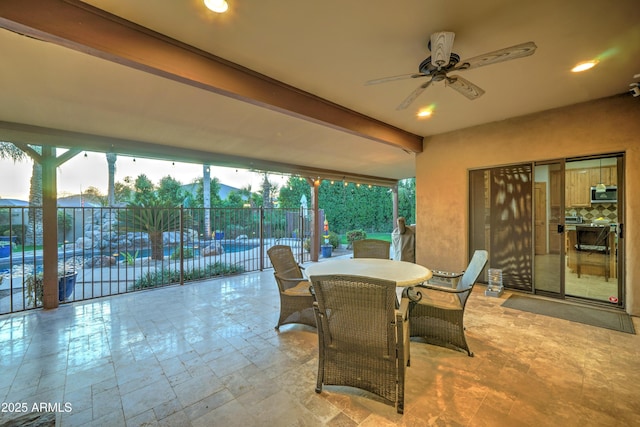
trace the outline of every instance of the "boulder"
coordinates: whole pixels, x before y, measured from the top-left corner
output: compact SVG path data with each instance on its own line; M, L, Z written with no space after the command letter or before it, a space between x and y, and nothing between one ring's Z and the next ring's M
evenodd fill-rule
M79 237L75 242L75 246L80 249L91 249L92 247L92 241L90 238L86 237Z
M85 269L92 268L98 268L111 267L116 265L118 260L113 256L108 256L105 255L101 256L97 256L85 261L84 266Z
M224 249L221 244L217 242L214 242L202 248L201 249L201 255L204 256L212 256L224 254Z

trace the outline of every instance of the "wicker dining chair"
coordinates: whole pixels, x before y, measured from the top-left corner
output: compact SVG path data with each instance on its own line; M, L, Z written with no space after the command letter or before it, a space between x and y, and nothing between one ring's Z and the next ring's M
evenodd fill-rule
M303 324L316 327L316 322L313 308L314 298L310 290L311 283L304 277L302 271L304 268L298 264L295 260L290 246L282 245L275 245L268 249L267 253L274 268L274 276L279 289L280 301L280 314L278 322L275 329L279 330L281 325L295 323Z
M318 328L319 354L316 392L321 393L323 385L334 385L356 387L370 392L380 397L387 403L395 405L397 412L402 414L404 409L404 395L405 371L409 361L408 312L408 301L404 301L400 309L396 309L395 282L361 276L339 275L311 276L316 302L314 306Z
M387 241L376 239L365 239L361 240L357 240L353 241L353 258L367 258L390 259L390 247L391 243Z
M429 284L421 284L408 292L415 294L409 305L410 329L410 337L423 337L427 343L467 352L468 356L473 356L466 340L463 320L466 303L479 276L487 263L488 255L487 250L476 250L467 268L464 272L456 288L445 287ZM405 294L403 300L408 299Z

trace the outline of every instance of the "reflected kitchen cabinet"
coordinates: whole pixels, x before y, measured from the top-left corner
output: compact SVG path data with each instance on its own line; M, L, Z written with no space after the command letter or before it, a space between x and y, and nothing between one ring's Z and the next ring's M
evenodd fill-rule
M604 166L601 168L589 168L590 180L590 186L595 186L601 182L608 186L617 185L617 173L616 166Z
M566 184L565 203L567 207L590 207L591 205L590 191L591 183L590 185L591 174L589 169L584 168L582 169L572 169L566 171Z

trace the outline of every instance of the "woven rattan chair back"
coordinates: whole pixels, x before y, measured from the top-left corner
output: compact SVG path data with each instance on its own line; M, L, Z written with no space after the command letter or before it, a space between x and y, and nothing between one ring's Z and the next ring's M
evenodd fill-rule
M280 314L276 329L285 324L297 323L315 327L316 323L313 307L314 298L310 290L311 283L304 277L302 272L303 268L295 261L291 247L284 245L275 245L268 249L267 253L274 268L274 276L279 289L280 301Z
M291 247L286 245L274 245L266 251L272 264L275 272L279 276L289 278L303 278L302 268L297 262L294 257ZM281 291L286 290L281 288Z
M411 301L409 312L410 316L410 336L424 338L427 343L466 352L469 356L473 356L466 340L464 324L464 315L466 304L475 283L484 269L488 259L488 254L486 250L476 250L471 260L455 289L427 284L419 285L415 289L420 295L419 301Z
M319 365L316 391L320 393L323 385L338 385L355 387L366 390L379 396L396 406L398 412L403 413L404 391L404 379L407 360L405 354L408 343L407 306L400 310L396 310L396 295L394 282L358 276L338 275L312 276L312 283L316 299L315 307L319 344Z
M485 266L488 260L488 252L485 250L476 250L466 270L458 283L457 288L458 291L464 291L468 290L470 292L464 292L457 294L461 298L461 302L463 306L465 305L472 288L477 281Z
M353 258L367 258L390 259L390 247L391 243L387 241L376 239L365 239L361 240L357 240L353 241Z

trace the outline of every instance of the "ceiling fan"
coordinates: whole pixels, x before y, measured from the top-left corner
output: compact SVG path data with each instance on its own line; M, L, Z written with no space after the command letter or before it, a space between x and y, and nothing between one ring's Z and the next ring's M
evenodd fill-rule
M371 85L412 78L429 77L429 80L421 85L410 94L395 110L404 110L428 87L435 82L445 81L445 85L454 89L469 99L473 100L483 95L485 91L469 81L457 75L448 75L449 72L462 71L514 59L525 57L533 54L537 47L534 42L527 42L487 53L461 61L459 55L452 52L452 49L455 33L451 32L437 32L432 34L428 45L431 55L420 63L418 73L398 75L367 81L364 85Z

